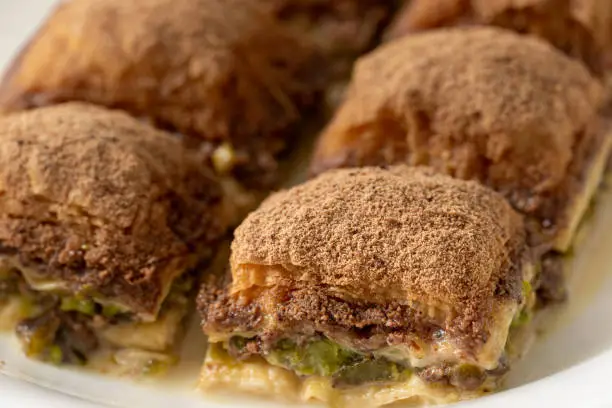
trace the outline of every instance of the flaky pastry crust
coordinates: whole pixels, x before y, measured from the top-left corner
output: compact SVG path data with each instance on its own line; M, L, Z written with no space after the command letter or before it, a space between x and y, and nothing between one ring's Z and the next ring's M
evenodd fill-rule
M439 174L428 168L398 166L390 169L372 168L332 170L302 185L272 195L235 230L231 259L232 292L249 289L241 285L247 275L259 269L264 275L261 280L265 286L328 286L350 298L379 303L415 301L457 312L463 322L474 324L490 312L496 299L520 298L521 266L526 254L522 220L500 195L475 182L458 180Z
M13 63L0 90L0 110L13 111L67 101L82 101L125 110L137 117L144 118L165 129L176 131L195 139L190 146L205 140L205 154L220 143L229 142L235 151L237 176L256 184L273 183L276 156L294 136L290 128L297 123L318 90L319 81L310 68L318 61L315 50L298 35L275 21L262 4L240 0L73 0L59 5Z
M406 162L413 165L429 165L457 177L478 180L504 194L518 210L555 223L564 211L563 202L550 209L551 196L575 194L589 158L602 135L598 111L603 92L600 83L591 76L583 65L563 55L542 41L494 28L453 28L412 35L385 45L358 62L347 99L320 138L312 164L312 172L317 173L333 167L376 165Z
M118 298L135 312L152 313L164 289L162 282L177 276L198 261L208 256L225 228L219 206L220 190L216 183L173 137L143 124L123 113L78 103L69 103L6 116L0 120L0 242L3 254L16 256L24 266L36 269L41 276L70 283L72 291Z
M424 30L448 26L482 24L498 26L542 37L567 54L581 60L596 74L602 75L612 51L612 2L605 0L413 0L405 5L403 11L399 12L394 23L390 27L386 35L390 39Z

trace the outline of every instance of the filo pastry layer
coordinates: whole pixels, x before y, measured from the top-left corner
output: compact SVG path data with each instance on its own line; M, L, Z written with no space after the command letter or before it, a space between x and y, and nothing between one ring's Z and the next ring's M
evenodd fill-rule
M319 91L320 76L314 68L320 64L317 52L307 39L276 21L263 3L241 0L72 0L58 5L12 63L0 88L0 111L14 111L68 101L81 101L124 110L163 129L182 135L186 145L199 151L203 159L225 177L223 182L239 211L255 205L262 194L282 180L277 161L298 139L298 128Z
M503 194L517 210L528 216L533 244L565 252L571 247L574 233L600 182L611 145L609 116L602 108L603 88L582 64L565 56L543 41L496 28L474 27L445 29L412 35L382 46L358 61L345 102L320 137L310 168L315 175L329 168L400 163L432 166L441 171L463 179L475 179Z
M180 331L181 321L188 309L189 287L195 285L192 269L211 258L227 224L221 206L221 188L202 165L187 153L178 140L123 113L78 103L71 103L8 115L0 120L0 302L3 326L15 325L27 355L56 363L85 363L101 349L133 349L158 353L172 353Z
M204 328L211 344L202 373L202 388L230 387L306 400L315 399L342 405L354 400L367 406L414 398L437 402L471 397L494 389L508 365L505 350L511 325L524 308L530 307L532 296L529 286L534 274L526 246L522 219L500 195L475 182L453 179L428 169L400 166L389 169L375 168L332 170L306 183L271 196L237 228L232 246L231 273L226 282L211 281L202 288L198 301Z
M608 0L414 0L405 4L402 11L398 12L394 22L387 31L386 36L388 40L426 30L452 26L473 25L489 25L501 27L525 34L537 36L547 41L568 55L582 61L596 76L603 76L610 67L612 52L612 3Z

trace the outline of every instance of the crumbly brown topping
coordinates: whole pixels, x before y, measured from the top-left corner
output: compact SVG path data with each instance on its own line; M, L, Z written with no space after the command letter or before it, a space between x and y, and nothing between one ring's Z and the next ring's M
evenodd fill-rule
M541 205L544 196L562 187L573 159L574 146L589 133L584 131L596 119L603 89L581 64L566 57L542 41L494 28L454 28L434 31L408 36L383 46L358 62L347 99L320 139L313 163L313 171L319 172L329 167L384 164L407 162L413 165L426 164L460 178L479 180L507 196L520 211L533 212Z
M312 69L317 60L315 51L296 34L274 21L261 3L241 0L74 0L59 5L14 63L0 91L0 110L16 110L66 101L82 101L125 110L138 117L142 117L163 128L217 144L227 140L233 144L245 178L251 177L251 173L275 172L274 158L294 136L289 128L297 122L320 85L316 70Z
M88 105L74 103L39 109L7 116L0 120L0 242L3 252L17 255L26 266L37 268L43 276L68 280L78 289L93 290L103 295L119 295L137 311L150 312L160 295L164 278L181 271L193 263L191 258L205 254L207 247L216 242L224 227L219 208L220 192L216 183L185 151L178 140L141 123L125 114Z
M499 26L520 32L535 35L545 39L569 55L582 60L594 73L601 74L612 49L612 3L608 0L413 0L407 4L398 15L386 34L387 38L394 38L424 30L447 26L471 24L482 24Z
M466 325L480 324L484 313L490 312L495 297L520 297L521 261L524 254L523 222L501 196L475 182L467 182L436 174L430 169L400 166L390 169L370 168L330 171L304 184L271 196L236 229L232 247L231 264L234 283L239 280L240 268L245 265L282 265L283 274L275 284L298 282L315 285L329 285L355 298L381 303L411 300L427 305L444 306L458 312Z

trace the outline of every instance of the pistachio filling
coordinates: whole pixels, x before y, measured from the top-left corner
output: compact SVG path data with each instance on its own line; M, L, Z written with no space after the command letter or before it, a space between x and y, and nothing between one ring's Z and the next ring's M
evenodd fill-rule
M346 388L376 384L388 384L408 381L413 374L430 383L440 383L470 390L477 389L484 385L487 377L496 377L504 373L500 371L485 371L476 366L468 364L437 364L423 368L412 367L406 362L392 361L384 357L349 349L323 337L315 337L308 340L299 342L289 339L282 339L268 350L254 350L258 339L234 336L222 346L229 358L239 360L246 356L257 355L270 364L290 370L300 377L320 376L330 378L333 388ZM211 347L218 347L218 344Z
M178 326L187 310L188 296L194 285L194 278L186 273L176 280L163 304L156 322L142 323L137 315L115 304L109 303L102 303L84 294L67 295L58 291L36 291L29 286L16 268L0 271L0 306L9 299L18 300L21 305L15 326L15 331L25 354L29 357L56 364L67 364L82 365L87 364L94 354L102 350L115 350L121 361L126 360L124 355L128 351L130 364L141 366L142 370L138 370L143 374L160 373L175 360L172 356L165 338L150 349L128 349L112 339L107 333L118 328L141 330L146 326L147 333L153 334L150 329L165 329L174 334L175 326L167 330L160 321L169 320L168 325ZM133 354L138 351L138 358L134 359Z
M535 292L530 282L528 281L523 281L522 290L522 295L524 300L521 306L514 317L511 324L511 328L517 328L521 326L530 322L532 318L533 314L533 308L535 304L536 300ZM540 273L538 267L536 274Z
M331 377L333 387L339 387L354 386L371 383L394 382L409 378L412 373L411 368L388 360L382 357L376 357L348 349L326 338L315 338L310 340L298 343L289 339L281 339L269 352L265 352L261 355L268 363L288 369L300 376L315 376ZM240 348L247 348L250 340L242 337L235 336L230 339L231 347L240 354Z
M332 376L344 369L364 361L364 356L360 354L344 348L333 342L326 339L312 340L300 345L290 339L285 339L278 342L269 353L264 354L264 358L271 364L283 366L292 370L301 375L309 375Z
M413 348L397 345L370 350L339 343L321 333L306 336L299 334L278 339L259 337L253 333L235 333L230 337L218 338L215 345L223 348L229 358L238 363L250 358L261 358L270 365L287 369L299 377L321 377L329 379L334 388L354 387L364 385L381 385L408 381L413 375L430 384L439 384L470 391L491 389L509 369L511 336L505 336L499 346L501 350L489 359L468 361L449 351L444 331L440 329L431 333L431 347L419 347L423 354L415 359ZM539 265L525 269L520 303L501 311L502 316L496 316L496 323L510 329L510 333L519 332L532 320L537 296L533 282L541 272ZM508 315L505 310L514 314Z

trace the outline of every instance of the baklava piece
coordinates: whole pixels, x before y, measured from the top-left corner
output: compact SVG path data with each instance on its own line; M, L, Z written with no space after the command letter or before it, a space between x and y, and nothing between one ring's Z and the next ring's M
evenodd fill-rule
M405 163L413 165L428 165L459 178L477 180L503 194L516 209L527 216L531 243L544 253L549 251L567 253L572 245L576 231L601 181L612 140L609 115L605 114L602 105L604 93L600 82L591 76L583 64L564 55L542 40L491 27L443 29L412 35L384 45L358 62L347 98L319 140L311 168L315 174L329 168Z
M602 75L612 56L612 2L608 0L411 0L398 15L385 36L390 39L425 30L458 25L492 25L506 28L522 33L542 37L567 54L583 61L596 75Z
M253 206L261 195L278 183L278 159L299 137L299 125L319 91L320 74L312 69L320 63L314 48L305 40L273 19L263 4L241 0L72 0L58 5L11 66L0 90L0 110L13 111L68 101L81 101L124 110L161 128L183 135L187 145L199 149L202 155L224 178L224 183L240 208Z
M304 184L271 196L237 228L232 246L230 283L206 284L197 299L210 345L200 381L203 389L220 389L225 387L301 400L320 400L334 406L380 406L399 401L434 403L448 402L479 396L496 388L513 359L509 338L520 328L525 328L534 298L531 282L534 276L522 220L501 195L473 181L465 181L438 174L430 169L400 165L389 169L373 168L332 170Z
M8 115L0 120L0 312L2 326L14 328L27 356L57 364L101 364L101 369L114 368L123 373L136 374L159 371L174 360L174 348L180 338L182 322L187 314L191 290L197 286L197 272L210 259L224 230L220 187L185 150L176 138L152 128L123 113L78 103L70 103Z
M266 5L276 18L289 26L297 32L307 36L327 60L326 66L317 68L322 71L323 67L327 72L329 82L326 92L326 100L329 108L335 108L341 99L347 82L350 76L354 62L359 56L372 49L379 40L382 32L388 24L402 1L398 0L341 0L337 1L319 0L256 0Z

